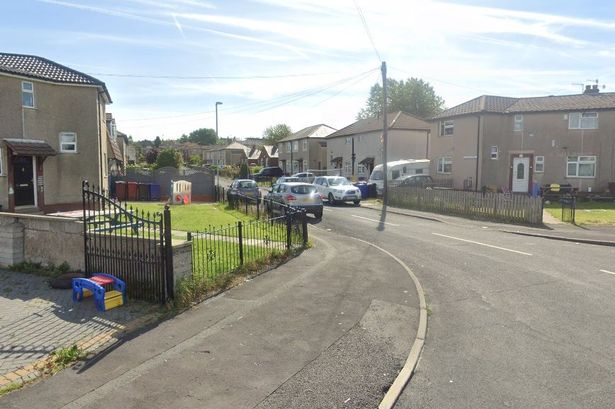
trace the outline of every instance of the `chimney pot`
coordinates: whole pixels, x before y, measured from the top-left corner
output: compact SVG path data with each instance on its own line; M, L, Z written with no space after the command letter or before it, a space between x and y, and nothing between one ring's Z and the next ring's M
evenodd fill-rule
M591 85L587 85L586 84L584 93L587 94L591 93Z

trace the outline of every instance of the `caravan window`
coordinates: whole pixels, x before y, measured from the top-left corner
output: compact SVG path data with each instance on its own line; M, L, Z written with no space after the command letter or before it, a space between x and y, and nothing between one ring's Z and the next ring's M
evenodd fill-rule
M392 173L392 179L396 179L400 177L400 171L398 170L393 170Z
M415 174L423 174L423 168L419 168L415 170Z

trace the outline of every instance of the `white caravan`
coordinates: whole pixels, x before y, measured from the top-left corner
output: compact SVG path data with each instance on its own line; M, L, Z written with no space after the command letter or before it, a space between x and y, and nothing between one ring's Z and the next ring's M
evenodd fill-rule
M406 159L404 160L393 161L387 163L387 179L390 184L393 185L402 180L406 176L418 174L429 175L429 170L430 160L426 159ZM384 177L383 172L383 165L380 164L375 166L370 176L368 183L375 183L378 194L382 194Z

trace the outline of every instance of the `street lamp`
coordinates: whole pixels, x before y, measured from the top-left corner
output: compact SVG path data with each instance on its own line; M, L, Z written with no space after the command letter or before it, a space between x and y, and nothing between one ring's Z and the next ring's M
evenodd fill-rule
M220 102L216 102L215 105L215 111L216 129L216 137L219 138L218 129L218 105L222 105L224 103Z

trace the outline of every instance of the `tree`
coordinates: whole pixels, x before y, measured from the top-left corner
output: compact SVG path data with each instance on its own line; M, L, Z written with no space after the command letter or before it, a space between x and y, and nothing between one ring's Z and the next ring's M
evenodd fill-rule
M194 166L198 166L202 165L202 159L200 155L196 154L189 157L189 164Z
M186 142L191 142L196 143L202 145L214 145L218 142L218 138L216 135L215 130L208 128L201 128L191 132L189 135L184 134L179 138L179 142L183 143Z
M269 145L272 145L276 143L280 140L292 134L292 130L288 125L284 124L277 124L269 127L263 132L264 142Z
M430 118L443 110L444 100L436 94L433 88L429 83L417 78L411 78L405 81L403 80L398 81L394 79L387 79L388 91L388 103L387 112L403 111L417 116L423 118ZM383 90L381 84L374 84L370 90L370 94L365 107L357 114L357 119L363 119L378 116L382 111Z
M158 136L157 135L154 141L154 146L157 148L159 148L162 142L161 138Z
M242 163L239 170L239 178L242 179L247 179L248 177L248 167L246 163Z
M147 149L144 155L145 162L149 164L154 164L157 160L159 153L158 149L151 148L153 149Z
M178 168L183 165L183 159L181 153L171 148L163 149L159 154L155 164L156 169L164 167L173 167Z

